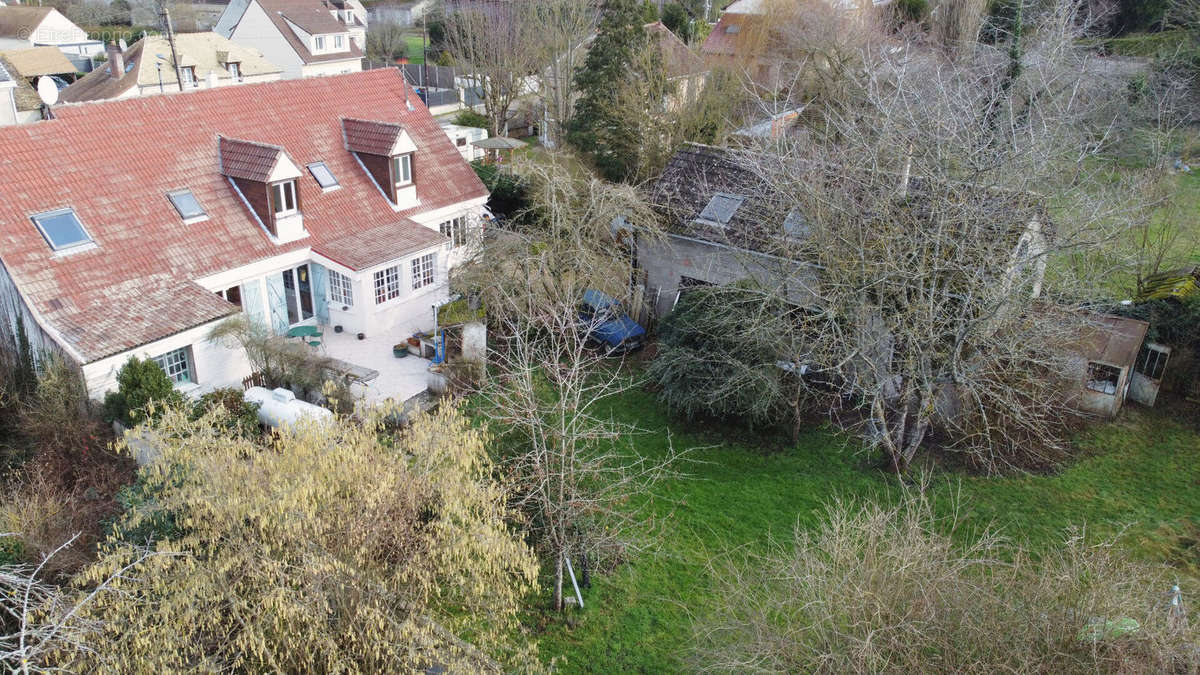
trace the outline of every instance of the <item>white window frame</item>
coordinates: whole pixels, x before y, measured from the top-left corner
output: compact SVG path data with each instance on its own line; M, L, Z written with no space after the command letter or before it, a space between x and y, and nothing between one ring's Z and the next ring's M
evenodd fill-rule
M195 373L194 360L190 345L164 353L151 359L156 362L176 385L189 384L197 384Z
M298 213L298 203L296 189L296 179L292 179L271 184L271 205L274 212L274 218L279 219L288 217ZM285 191L290 193L291 201L291 209L279 210L279 206L287 202L284 199Z
M226 65L227 69L230 74L236 81L241 82L243 78L240 68L240 62L228 62Z
M320 52L325 50L325 40L324 36L314 36L314 51Z
M349 307L353 307L353 287L351 278L335 270L327 268L329 283L329 299L331 303Z
M382 305L401 296L399 278L400 280L399 264L375 271L373 276L375 300L376 305Z
M333 44L335 50L340 50L344 49L344 35L335 35Z
M73 251L95 246L94 240L73 208L68 207L35 214L30 217L35 226L48 244L55 253ZM56 245L44 228L39 219L51 217L67 213L71 214L74 218L85 238L79 241L60 246Z
M194 88L198 86L195 70L193 66L184 66L180 68L180 75L183 79L182 85L188 87L192 87Z
M397 187L406 186L412 184L412 153L402 154L391 157L393 178Z
M442 235L451 239L451 247L456 249L466 245L467 241L467 219L465 215L453 218L439 224L439 230Z
M412 287L414 291L436 284L436 253L430 253L411 259L410 264Z

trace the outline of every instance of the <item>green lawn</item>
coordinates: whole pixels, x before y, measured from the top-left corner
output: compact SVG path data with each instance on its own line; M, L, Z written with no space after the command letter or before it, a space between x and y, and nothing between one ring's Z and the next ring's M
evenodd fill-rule
M407 47L407 53L410 63L419 65L425 63L422 38L420 35L409 35L404 37Z
M657 456L666 451L666 428L672 429L676 447L713 446L693 453L692 462L681 467L688 475L661 485L652 511L663 526L657 552L640 556L610 575L596 577L584 594L586 609L572 612L572 628L551 617L539 639L544 658L564 657L563 670L570 672L675 672L684 670L691 618L713 610L715 585L705 566L712 557L739 547L757 548L770 538L787 538L795 525L812 526L826 500L836 495L889 499L897 490L895 479L879 472L835 434L825 429L812 429L793 447L769 449L690 432L690 424L667 418L653 396L635 390L614 403L614 415L655 431L636 440L640 453ZM1090 531L1109 536L1129 524L1123 540L1140 555L1151 556L1145 540L1164 521L1200 515L1200 436L1157 411L1129 409L1121 421L1097 427L1078 440L1085 457L1058 475L991 479L942 473L935 477L941 508L950 507L949 493L961 487L961 510L968 525L994 524L1037 547L1052 546L1068 526L1086 524Z

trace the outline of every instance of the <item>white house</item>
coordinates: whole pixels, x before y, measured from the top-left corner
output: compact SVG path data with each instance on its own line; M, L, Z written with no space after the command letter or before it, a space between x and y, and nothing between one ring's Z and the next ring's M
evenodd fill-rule
M40 46L55 46L70 56L91 57L103 51L103 42L89 39L86 32L51 6L0 6L0 50L19 49Z
M181 65L177 76L170 45L164 36L146 36L122 52L116 45L108 45L108 61L63 90L60 99L65 102L78 102L130 97L170 92L187 91L212 87L275 81L281 78L283 68L266 60L258 50L237 44L212 32L177 34L175 42L175 51ZM179 75L183 81L181 88Z
M343 337L363 333L391 358L391 345L435 326L432 307L448 299L448 273L477 231L488 192L396 70L384 69L355 74L201 90L191 93L57 106L54 119L37 124L0 128L0 142L9 160L0 162L0 184L6 187L0 206L0 344L11 350L22 327L37 354L57 353L79 367L93 398L114 387L116 372L133 355L157 359L180 388L194 392L239 384L251 372L242 349L207 339L214 325L238 312L280 334L305 325Z
M0 61L0 127L15 124L20 121L20 117L16 102L16 90L19 85L15 75L8 72L4 65Z
M354 72L360 71L367 30L367 13L359 0L231 0L214 28L215 32L239 44L257 49L270 61L283 67L285 79Z

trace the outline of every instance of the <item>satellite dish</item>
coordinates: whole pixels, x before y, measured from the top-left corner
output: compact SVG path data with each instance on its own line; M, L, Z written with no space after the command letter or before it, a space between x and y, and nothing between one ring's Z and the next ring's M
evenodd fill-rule
M118 42L119 47L123 53L124 52L127 51L128 47L126 42L124 39L120 39Z
M37 92L42 102L48 106L51 106L58 102L59 96L59 91L55 82L49 76L43 76L38 78L37 85Z

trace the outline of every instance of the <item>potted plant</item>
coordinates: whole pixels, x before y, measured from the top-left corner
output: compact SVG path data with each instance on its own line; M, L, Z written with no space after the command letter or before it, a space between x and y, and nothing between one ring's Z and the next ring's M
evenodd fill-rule
M409 355L409 351L407 343L400 343L393 346L393 354L395 358L403 358Z

